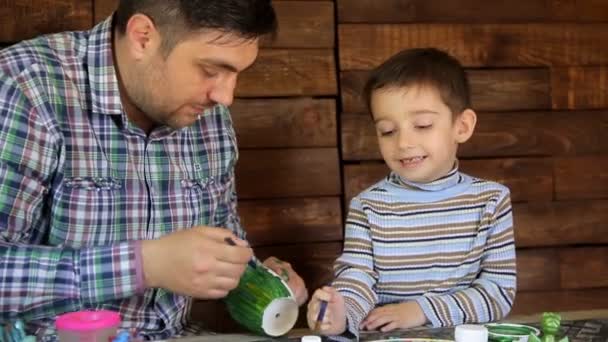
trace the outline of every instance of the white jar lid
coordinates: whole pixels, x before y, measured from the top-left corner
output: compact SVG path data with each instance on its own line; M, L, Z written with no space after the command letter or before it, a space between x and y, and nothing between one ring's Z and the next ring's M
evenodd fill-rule
M455 342L488 342L488 331L486 327L482 325L464 324L466 325L462 325L456 326L455 331Z
M316 336L311 335L307 336L304 336L301 338L301 342L321 342L322 340L320 336Z

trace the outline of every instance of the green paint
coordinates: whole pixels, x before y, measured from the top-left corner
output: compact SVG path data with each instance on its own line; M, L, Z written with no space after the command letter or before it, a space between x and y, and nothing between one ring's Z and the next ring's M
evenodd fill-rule
M274 300L280 298L291 297L290 291L278 277L272 274L262 264L254 268L249 265L240 280L238 287L231 291L225 299L228 310L233 319L249 330L258 334L265 335L262 325L264 312L268 305Z

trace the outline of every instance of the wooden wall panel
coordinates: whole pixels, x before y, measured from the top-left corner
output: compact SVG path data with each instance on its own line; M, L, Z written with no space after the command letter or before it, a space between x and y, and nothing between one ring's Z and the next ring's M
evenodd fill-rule
M333 1L272 1L277 14L279 31L274 40L266 39L262 39L261 46L266 47L311 48L333 48L335 44L334 4Z
M72 0L50 0L6 1L0 1L0 42L17 42L21 40L32 38L41 34L57 32L69 30L82 30L90 28L93 22L93 16L92 1Z
M335 44L334 41L335 34L334 30L335 26L334 21L334 3L331 1L289 1L285 0L279 1L274 0L273 3L277 16L279 31L274 39L263 38L261 42L261 47L302 48L333 48ZM112 13L117 8L118 0L95 0L95 20L100 21L104 19Z
M502 158L500 159L466 160L461 160L461 168L463 172L478 177L498 182L507 186L511 192L511 197L513 202L527 201L548 201L552 199L553 195L554 180L552 176L553 172L553 163L551 159L533 158Z
M551 83L552 97L553 101L552 105L554 109L585 109L608 108L608 66L601 66L599 67L559 67L551 69Z
M544 291L560 289L560 269L559 258L559 250L550 248L548 249L517 250L517 287L518 291L540 290Z
M95 22L99 22L105 19L109 16L116 10L119 0L93 0L94 4L94 18Z
M458 154L469 157L492 156L549 156L578 155L608 153L608 144L603 144L608 126L608 111L602 112L584 112L542 112L492 113L480 113L474 135L468 142L462 145Z
M340 241L343 237L341 205L339 197L322 197L318 198L299 198L268 200L250 200L240 201L238 208L242 223L248 235L248 240L252 246L301 243L333 241Z
M512 0L507 2L497 1L471 0L381 0L337 0L338 18L340 23L394 23L417 22L472 22L499 23L547 21L568 21L577 20L588 21L608 21L608 2L601 0L571 1L553 0Z
M472 107L477 111L539 110L551 108L551 89L549 70L540 68L528 68L526 69L491 69L485 70L479 69L467 70L471 88ZM341 75L341 96L344 113L368 115L362 96L362 92L368 73L367 71L343 71Z
M337 147L336 101L332 99L290 98L288 99L237 99L230 108L234 125L237 135L238 144L240 148L265 148L274 147L278 148L295 147Z
M564 248L560 250L560 257L559 261L561 270L561 287L565 289L574 289L589 288L608 287L608 247L585 247L581 248Z
M256 198L261 199L291 197L322 196L340 196L340 178L338 152L336 148L320 148L318 149L288 149L266 150L242 150L236 171L237 187L238 196L242 199L249 199Z
M471 139L459 148L459 156L464 157L471 157L554 156L608 153L608 144L604 143L608 129L608 112L535 112L493 113L478 113L478 120L475 132ZM361 115L342 115L342 143L343 159L348 160L368 160L381 159L375 128L370 117Z
M499 182L509 187L511 191L511 197L514 202L525 201L544 201L551 200L553 195L553 165L550 160L521 158L523 159L495 159L473 160L460 160L460 169L464 172L474 176ZM346 203L363 190L377 182L387 175L389 171L384 163L364 163L357 165L345 165L344 170L344 190Z
M608 36L604 32L608 31L608 24L594 24L582 25L564 23L560 24L397 24L390 25L344 24L339 26L340 62L341 70L364 70L373 68L397 52L406 48L435 46L447 50L458 58L464 66L485 67L508 67L553 65L558 66L585 66L603 64L608 64Z
M608 287L608 247L575 247L549 248L521 249L517 250L518 278L518 289L524 291L537 290L535 291L567 290L591 288Z
M556 199L560 200L608 198L608 155L605 154L600 156L592 156L572 158L560 158L555 161L555 193ZM606 145L606 139L602 143Z
M600 288L598 289L570 290L544 291L521 291L517 293L514 306L510 314L535 314L547 311L552 311L554 312L565 311L603 309L608 307L608 288Z
M513 208L516 242L518 247L562 246L571 245L608 244L608 200L600 200L578 201L541 202L527 203L516 203Z
M268 49L262 49L255 64L241 75L236 92L236 96L247 97L294 96L332 95L337 95L337 84L335 60L333 50L325 49L304 49L298 50Z

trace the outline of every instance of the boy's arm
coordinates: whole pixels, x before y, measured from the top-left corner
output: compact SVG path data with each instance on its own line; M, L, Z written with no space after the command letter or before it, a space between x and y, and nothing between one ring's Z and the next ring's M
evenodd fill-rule
M40 113L51 108L48 102L33 106L19 86L0 71L0 294L0 320L12 319L17 316L27 319L50 317L62 312L78 310L84 305L128 297L139 291L138 285L143 286L143 273L138 265L138 243L132 242L103 247L78 250L60 247L36 246L50 232L44 231L48 225L48 203L50 184L58 166L61 146L59 137L47 127L48 123Z
M375 306L378 300L377 296L373 289L379 277L374 269L372 238L369 223L359 198L354 198L351 202L346 222L343 253L337 260L334 266L336 277L332 285L344 296L347 319L347 331L358 337L359 326L361 322Z
M515 297L516 287L516 264L512 212L509 190L505 190L499 198L492 221L489 227L489 235L481 259L479 276L472 283L471 287L448 295L430 296L424 296L416 299L430 322L436 327L443 326L451 326L466 323L478 323L498 320L506 316L511 309Z

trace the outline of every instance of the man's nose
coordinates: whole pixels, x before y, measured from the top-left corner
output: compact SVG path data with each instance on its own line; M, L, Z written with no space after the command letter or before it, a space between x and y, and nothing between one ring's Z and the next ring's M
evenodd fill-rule
M210 93L209 97L211 101L227 106L231 105L234 99L234 93L237 79L236 75L232 75L218 81Z

